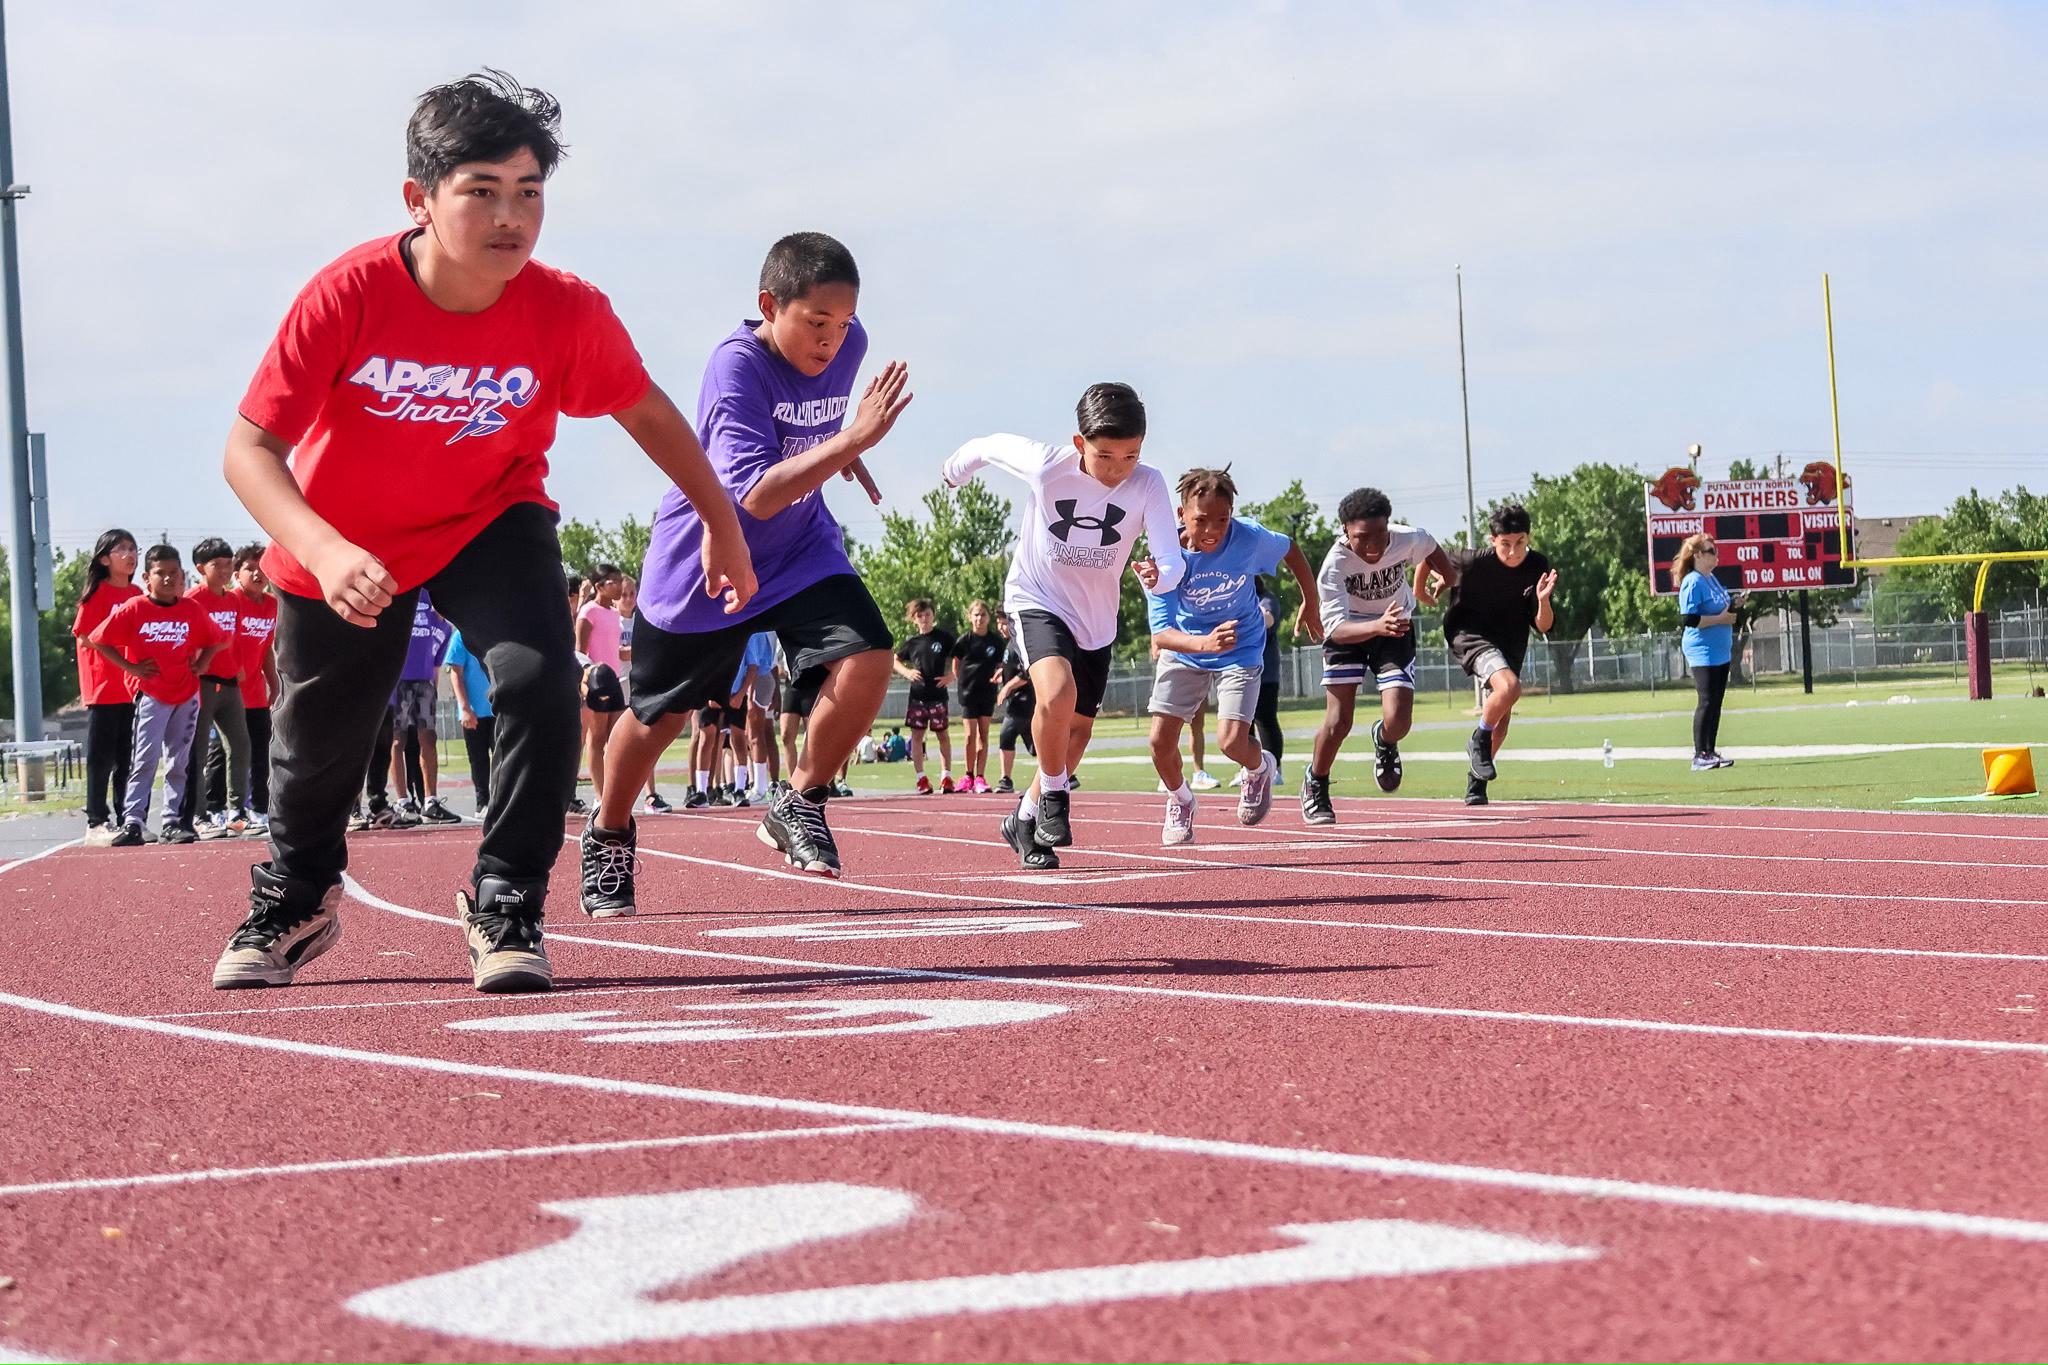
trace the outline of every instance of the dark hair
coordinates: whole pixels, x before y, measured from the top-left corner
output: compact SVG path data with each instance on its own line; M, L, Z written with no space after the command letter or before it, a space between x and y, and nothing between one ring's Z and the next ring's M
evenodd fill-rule
M1196 496L1222 496L1234 505L1237 495L1237 489L1228 465L1221 468L1192 468L1181 476L1177 485L1177 499L1184 505Z
M95 543L87 565L87 575L81 601L90 598L100 585L110 580L111 570L109 565L102 563L102 559L124 543L134 547L137 543L134 536L123 528L111 528L101 534Z
M1525 507L1517 503L1509 503L1496 507L1490 514L1489 523L1490 535L1527 534L1531 528L1530 516Z
M584 580L580 574L570 572L565 574L566 595L571 596L577 595L583 586Z
M781 238L770 249L760 272L759 289L771 295L780 306L806 296L814 288L830 284L845 284L858 291L860 284L858 268L850 251L836 239L819 232L797 232Z
M146 570L158 563L167 561L182 566L180 555L176 548L168 544L160 543L151 547L144 556L144 566Z
M1144 406L1135 389L1121 382L1103 382L1090 385L1076 406L1077 429L1084 438L1137 439L1146 435L1146 416Z
M596 565L591 575L592 582L601 582L607 578L618 577L623 577L623 571L615 564L601 563Z
M543 179L550 176L564 153L559 137L560 105L550 94L525 87L504 71L487 67L460 80L432 88L420 96L406 128L407 176L429 193L462 163L505 161L524 148L534 154Z
M929 599L923 598L916 598L907 603L906 610L906 619L913 618L922 612L935 610L933 602Z
M234 568L238 570L250 563L260 561L267 547L261 542L253 542L240 548L234 555Z
M1338 517L1340 526L1351 522L1391 517L1392 511L1391 500L1380 490L1369 487L1352 490L1339 502Z
M233 558L234 550L226 540L219 537L209 537L199 542L193 549L192 555L195 568L218 558Z

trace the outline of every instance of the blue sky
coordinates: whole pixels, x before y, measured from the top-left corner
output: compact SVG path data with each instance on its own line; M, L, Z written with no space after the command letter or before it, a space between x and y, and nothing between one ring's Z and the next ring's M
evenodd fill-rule
M184 7L19 0L7 12L17 177L35 186L20 219L32 427L49 433L58 542L75 547L115 522L144 534L254 533L217 473L220 444L249 374L296 287L349 245L401 227L402 125L420 89L489 62L561 97L570 155L555 178L539 256L605 287L662 383L689 409L709 348L750 309L761 254L784 231L825 229L860 257L872 362L908 360L917 400L872 464L892 507L913 507L954 445L993 430L1063 439L1080 389L1097 378L1137 383L1152 411L1148 457L1168 469L1230 460L1254 498L1298 477L1326 505L1359 483L1384 487L1407 518L1448 533L1464 519L1453 264L1464 265L1475 469L1480 501L1590 458L1660 469L1698 441L1714 474L1736 455L1806 458L1830 445L1819 277L1833 273L1844 437L1865 516L1933 511L1970 486L2048 485L2047 258L2039 245L2048 215L2048 8L2019 5L1369 5L511 4L389 8L227 2ZM661 481L613 423L564 423L551 487L569 516L651 514ZM845 485L830 497L857 536L873 537L879 516Z

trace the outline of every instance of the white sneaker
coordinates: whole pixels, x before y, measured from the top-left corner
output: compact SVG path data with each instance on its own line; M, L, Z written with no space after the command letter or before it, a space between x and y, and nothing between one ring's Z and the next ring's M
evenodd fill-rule
M1256 771L1249 773L1241 789L1237 814L1241 825L1252 826L1259 824L1269 814L1272 804L1272 787L1278 763L1270 753L1265 753L1263 765Z
M114 838L119 831L119 826L112 824L90 826L82 841L84 847L112 847Z
M1161 839L1162 846L1176 846L1193 842L1195 837L1195 824L1196 802L1192 797L1184 803L1169 793Z
M1220 785L1219 781L1205 770L1199 769L1193 774L1189 784L1195 791L1216 789Z
M269 829L269 823L267 814L251 811L248 816L245 834L250 837L267 836Z
M1245 779L1246 770L1240 767L1233 775L1229 781L1228 785L1234 788L1241 787Z
M199 838L209 840L231 837L236 832L230 828L228 814L224 811L217 811L209 818L200 823L196 832Z

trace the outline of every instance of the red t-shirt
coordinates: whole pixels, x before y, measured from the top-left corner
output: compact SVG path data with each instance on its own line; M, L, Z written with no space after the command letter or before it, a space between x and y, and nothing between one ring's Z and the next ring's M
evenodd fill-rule
M152 677L139 679L122 672L132 692L142 692L173 706L197 696L199 684L191 662L200 650L217 643L229 643L232 638L218 628L205 610L188 595L166 606L143 594L123 602L97 627L89 639L114 648L132 663L153 659L160 671Z
M230 642L231 647L217 655L207 667L204 676L217 679L238 679L240 671L240 655L236 647L241 601L241 595L236 590L215 593L201 583L188 590L185 597L198 605Z
M297 296L238 409L243 417L294 446L292 470L309 504L348 540L378 556L404 591L427 581L494 518L523 501L556 508L543 487L559 414L596 418L637 404L651 383L634 345L602 292L574 276L530 260L490 308L473 315L442 310L427 298L405 267L398 234L357 247L318 273ZM278 589L319 598L318 581L280 546L270 547L263 568Z
M121 602L141 594L139 585L116 586L109 579L79 603L73 626L82 701L87 705L124 704L132 700L127 675L88 645L87 639Z
M263 667L275 629L278 611L276 599L268 593L253 596L237 591L240 612L237 633L237 649L244 705L250 708L264 708L271 704L267 678Z

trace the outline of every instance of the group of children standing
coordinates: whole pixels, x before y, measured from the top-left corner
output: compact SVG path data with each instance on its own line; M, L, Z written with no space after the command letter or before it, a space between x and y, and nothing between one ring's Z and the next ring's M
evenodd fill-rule
M938 793L1013 793L1015 752L1020 739L1031 752L1029 732L1033 701L1029 675L1006 614L994 615L980 598L968 604L968 632L958 636L937 625L933 602L920 598L909 603L905 612L916 632L896 647L895 671L909 682L904 727L910 734L908 755L916 773L914 791L929 796L935 790L925 771L926 735L936 738L940 754L941 776ZM957 685L964 731L964 776L957 788L952 775L949 687ZM1004 718L996 737L1002 765L1000 781L992 786L986 777L992 720L1000 708Z
M215 987L282 985L337 942L348 811L427 594L483 669L494 721L489 801L469 886L456 895L476 988L484 991L545 990L553 980L540 924L580 750L596 757L597 801L579 838L579 906L595 918L635 913L636 801L665 749L710 707L729 731L735 694L759 684L749 645L773 634L805 738L766 803L757 837L798 870L836 877L843 862L826 813L838 776L877 715L898 656L890 627L850 560L821 488L836 475L874 488L862 462L911 403L906 365L891 360L855 395L869 340L857 314L861 277L848 249L823 233L793 233L769 249L750 315L713 347L690 423L653 381L603 293L531 259L547 182L561 155L555 101L488 72L422 95L407 127L406 231L357 247L317 274L295 300L241 404L224 459L227 481L272 540L261 565L279 591L269 858L253 867L249 910L214 965ZM1305 629L1321 628L1316 582L1289 540L1236 517L1228 471L1192 471L1175 498L1160 470L1141 462L1146 410L1130 385L1101 382L1082 394L1072 441L1052 446L1012 435L971 440L944 463L943 481L956 488L990 466L1024 481L1027 498L1001 605L1018 663L988 697L993 642L940 662L929 640L917 676L967 678L976 710L1029 690L1037 771L1000 831L1026 868L1049 868L1076 838L1070 792L1107 684L1122 576L1128 566L1149 594L1160 645L1154 742L1173 738L1195 695L1219 682L1226 749L1249 763L1239 818L1253 824L1270 809L1274 761L1250 739L1266 637L1252 579L1285 563L1303 587ZM576 645L609 644L590 620L571 625L545 460L560 415L613 418L668 479L643 567L624 679L587 649L580 709ZM178 619L191 668L202 673L220 648L200 613ZM981 786L990 708L967 772ZM1468 668L1508 659L1510 643L1498 640ZM1475 605L1467 611L1481 632L1500 614ZM167 609L178 600L168 578L150 600ZM1511 707L1512 669L1489 680ZM1506 727L1488 706L1492 748ZM1170 799L1191 804L1175 773Z

